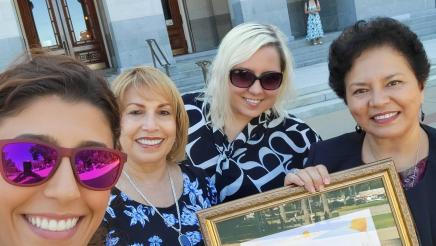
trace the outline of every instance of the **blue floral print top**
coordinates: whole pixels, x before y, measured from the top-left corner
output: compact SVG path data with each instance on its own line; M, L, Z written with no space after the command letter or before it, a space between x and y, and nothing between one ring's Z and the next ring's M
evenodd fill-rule
M114 187L111 193L109 204L102 225L107 228L106 243L107 246L118 245L133 245L137 246L144 245L156 246L175 245L179 245L178 238L179 234L171 226L179 228L177 210L175 204L166 208L158 208L159 212L166 218L166 222L158 215L152 207L130 199L125 193ZM204 244L200 231L196 211L207 208L217 204L217 192L214 182L206 176L203 170L182 163L180 165L183 176L183 183L184 189L182 194L178 201L180 212L182 233L187 236L192 244L198 246Z

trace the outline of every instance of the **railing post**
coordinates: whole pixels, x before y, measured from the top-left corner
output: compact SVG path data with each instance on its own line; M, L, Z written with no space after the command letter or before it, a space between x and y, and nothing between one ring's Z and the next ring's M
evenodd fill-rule
M168 60L164 54L155 40L156 39L147 39L146 41L150 49L151 54L154 67L157 67L156 63L156 59L160 66L161 66L165 68L165 73L166 71L167 76L170 76L169 70L169 66L170 64ZM157 49L157 50L160 54L165 62L163 64L156 52L154 46L153 48L153 43L154 43Z
M170 77L169 66L169 64L166 64L164 65L165 71L168 77Z
M196 64L198 66L202 69L203 76L205 84L207 84L207 74L208 76L209 65L212 63L208 60L199 60L201 61L197 61Z

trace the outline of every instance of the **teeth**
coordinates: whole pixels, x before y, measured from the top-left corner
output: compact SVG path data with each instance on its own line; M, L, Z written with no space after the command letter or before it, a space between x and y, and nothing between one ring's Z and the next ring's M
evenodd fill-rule
M62 220L48 219L43 217L33 216L26 216L27 220L34 226L41 229L51 231L65 231L70 229L74 227L77 223L79 219L78 217L67 219Z
M162 139L157 139L153 140L147 139L140 139L136 140L141 144L148 145L155 145L159 144L164 140Z
M383 114L385 115L379 115L374 117L375 120L380 120L387 119L396 115L397 115L397 112L392 112L394 113Z
M261 103L259 102L262 100L258 99L253 99L245 98L245 99L248 103L255 104Z

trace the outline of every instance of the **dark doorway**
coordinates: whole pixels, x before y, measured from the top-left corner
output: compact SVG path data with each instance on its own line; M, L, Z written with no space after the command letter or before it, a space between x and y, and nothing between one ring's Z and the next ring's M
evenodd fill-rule
M164 14L167 28L168 32L173 55L178 55L185 54L188 52L186 39L184 33L182 20L179 7L177 0L161 0Z

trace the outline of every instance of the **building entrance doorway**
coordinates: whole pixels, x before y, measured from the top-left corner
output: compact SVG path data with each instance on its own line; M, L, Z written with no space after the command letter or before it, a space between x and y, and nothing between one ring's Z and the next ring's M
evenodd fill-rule
M186 54L188 50L184 32L182 19L178 3L178 0L161 0L165 19L173 55L177 55Z
M100 69L108 67L107 55L106 55L99 24L93 0L17 0L28 44L31 51L40 48L47 50L50 54L67 55L71 56L86 63L91 69Z

